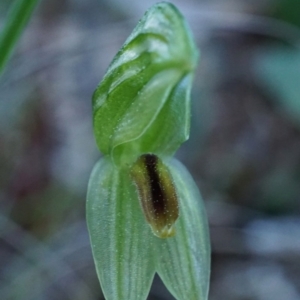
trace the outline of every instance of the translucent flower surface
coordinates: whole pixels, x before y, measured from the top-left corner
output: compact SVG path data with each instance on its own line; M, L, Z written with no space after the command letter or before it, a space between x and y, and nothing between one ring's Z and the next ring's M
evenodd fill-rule
M208 296L210 265L210 247L207 220L202 199L196 185L184 166L171 156L188 137L190 120L190 92L193 74L197 62L198 54L189 29L181 14L172 4L164 2L155 5L147 11L112 62L106 74L94 94L93 101L95 137L98 145L104 156L95 166L90 179L87 198L87 221L97 273L105 296L107 300L142 300L147 298L155 272L157 272L171 293L178 299L197 299L206 300Z

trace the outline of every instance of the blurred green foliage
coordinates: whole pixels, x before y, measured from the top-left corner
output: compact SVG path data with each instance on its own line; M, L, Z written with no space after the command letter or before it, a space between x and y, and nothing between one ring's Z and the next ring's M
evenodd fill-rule
M279 19L294 25L300 27L300 5L299 0L277 0L275 6L274 4L274 9L273 14L274 18Z
M300 130L300 95L299 91L300 83L300 50L282 46L280 47L270 47L264 50L260 50L257 56L257 60L255 64L257 75L272 95L271 97L278 106L288 114L287 118L291 118L295 124Z

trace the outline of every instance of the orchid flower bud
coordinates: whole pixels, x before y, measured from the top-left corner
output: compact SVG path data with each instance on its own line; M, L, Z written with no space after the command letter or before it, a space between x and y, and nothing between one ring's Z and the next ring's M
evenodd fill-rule
M87 196L87 221L97 274L106 300L146 300L154 275L157 272L168 289L177 300L207 300L210 270L210 246L207 221L203 201L195 183L185 167L172 156L181 144L188 139L190 123L190 93L193 75L197 63L198 53L189 28L180 12L171 3L163 2L154 5L147 11L115 57L93 96L94 131L97 144L104 156L95 166L90 178Z

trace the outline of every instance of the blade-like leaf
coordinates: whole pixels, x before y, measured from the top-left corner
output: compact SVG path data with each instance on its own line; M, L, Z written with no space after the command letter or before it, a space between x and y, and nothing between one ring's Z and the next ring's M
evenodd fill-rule
M31 16L31 15L39 0L16 0L13 4L8 14L6 22L0 36L0 75L4 68L9 58L18 39Z
M155 270L154 258L152 253L154 237L149 226L146 222L141 210L137 194L128 172L115 168L109 159L105 158L97 163L92 173L89 184L87 199L87 221L97 273L105 296L106 300L120 300L124 299L137 300L142 300L147 298L153 278Z
M158 273L169 290L177 299L202 300L207 300L208 296L210 269L210 248L209 233L206 214L203 202L197 187L192 178L184 166L174 159L168 163L178 194L179 201L180 215L175 227L177 234L173 237L165 240L161 240L159 244L159 250L157 254L157 269Z
M198 54L189 29L181 14L172 4L163 2L155 5L149 9L136 27L114 59L102 81L95 92L93 97L94 125L96 140L100 150L105 154L113 154L113 159L122 161L125 156L127 163L145 150L163 155L170 155L174 153L180 144L188 138L189 124L189 94L192 78L192 74L195 68Z

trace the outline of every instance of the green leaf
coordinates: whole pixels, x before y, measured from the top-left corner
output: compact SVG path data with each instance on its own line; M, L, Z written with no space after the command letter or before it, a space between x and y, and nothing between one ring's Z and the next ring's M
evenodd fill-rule
M33 11L37 4L39 0L16 0L13 4L8 14L6 22L0 36L0 75L3 70L13 50L15 45L19 38L23 30L31 16Z
M130 172L117 169L108 158L103 158L95 166L90 179L87 197L87 221L96 268L97 272L106 300L139 300L147 298L153 278L155 270L155 264L153 254L153 249L154 237L149 226L146 222L141 210L137 194L129 175Z
M139 154L147 152L154 152L162 156L172 155L176 151L180 144L188 138L190 119L190 111L189 97L193 74L196 65L198 54L189 29L184 19L177 9L171 3L159 3L149 9L136 27L114 59L102 81L96 90L93 97L94 128L97 144L102 153L111 155L116 164L133 162Z
M174 159L167 163L171 173L178 192L180 215L175 227L176 233L174 237L160 241L157 256L157 270L159 275L168 289L176 299L203 300L207 300L208 296L210 271L210 245L208 225L203 201L197 187L189 173L183 165Z

